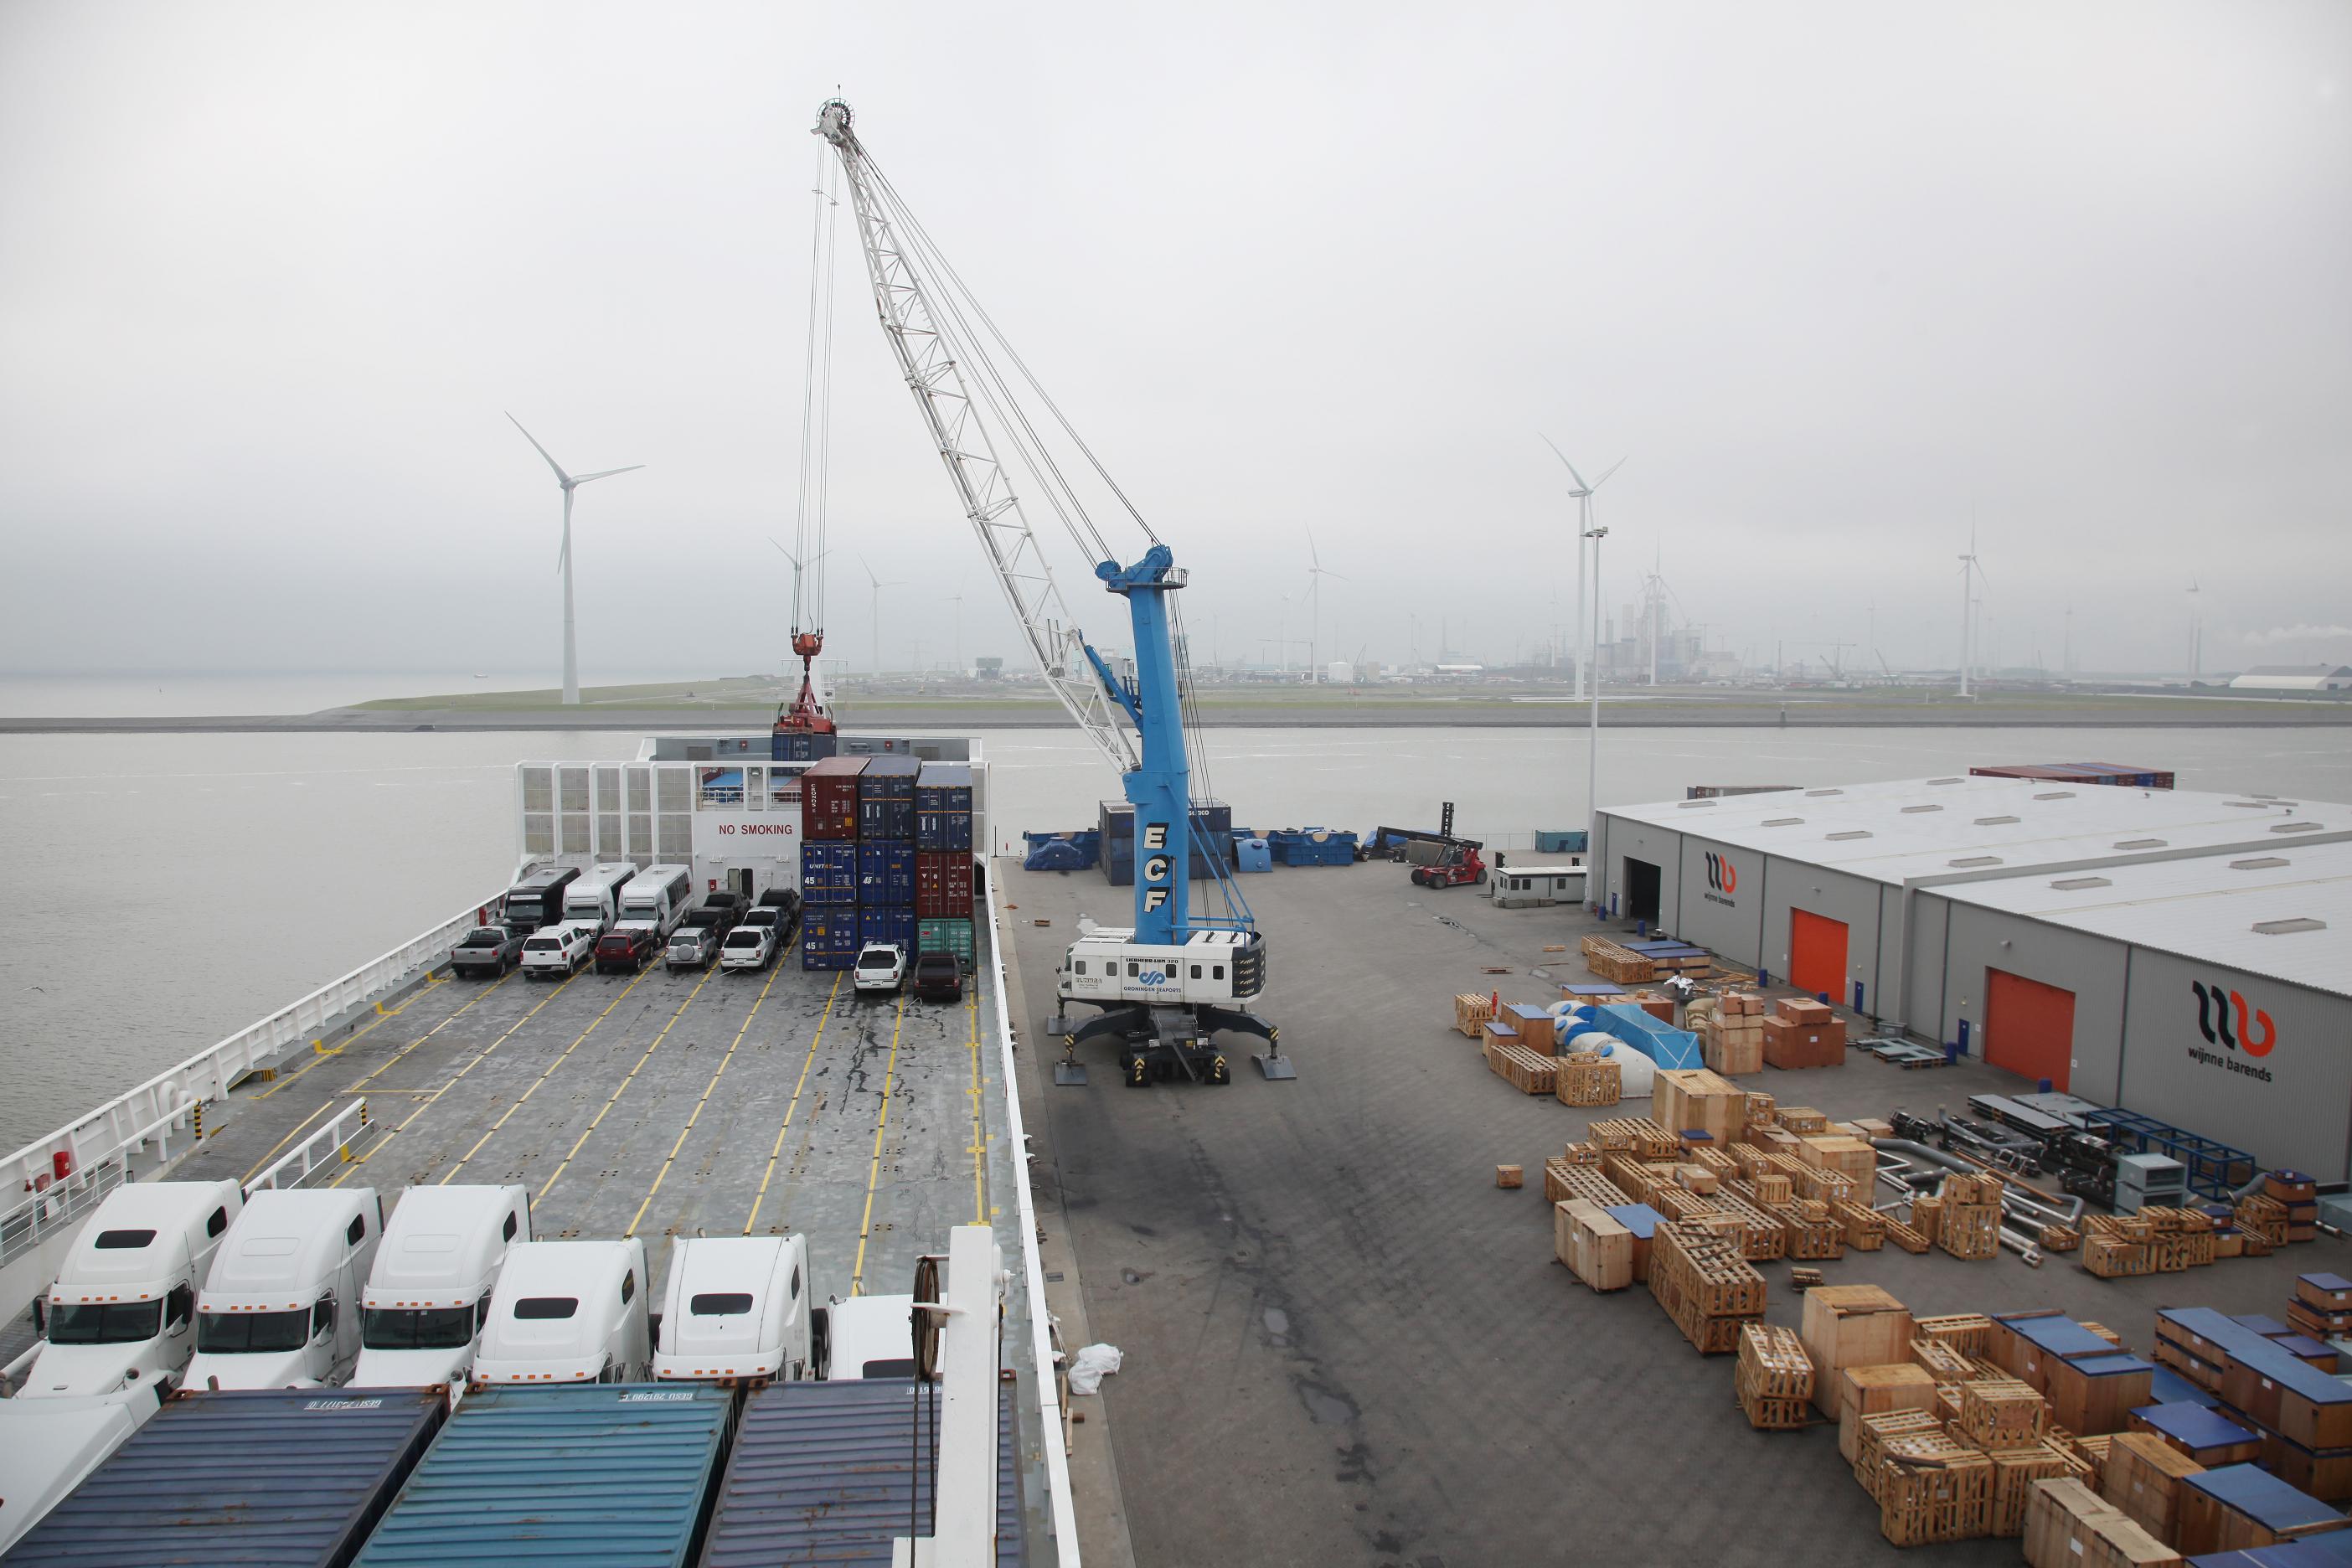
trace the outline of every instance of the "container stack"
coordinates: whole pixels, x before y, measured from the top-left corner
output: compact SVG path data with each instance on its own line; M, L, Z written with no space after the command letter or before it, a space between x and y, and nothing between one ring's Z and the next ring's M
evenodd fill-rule
M2208 1308L2163 1308L2157 1314L2156 1358L2214 1398L2214 1411L2260 1439L2262 1461L2294 1486L2331 1503L2352 1500L2352 1387L2294 1352L2299 1334L2273 1335L2275 1320L2230 1317Z
M913 952L916 938L916 782L923 765L908 755L870 757L858 779L857 875L858 936L860 942L890 942Z
M1131 886L1134 880L1136 854L1134 806L1125 800L1105 800L1099 804L1098 813L1102 868L1112 886ZM1209 857L1213 854L1230 870L1233 833L1231 807L1221 801L1194 801L1188 878L1197 881L1213 877Z
M973 968L976 950L973 926L974 888L972 774L967 764L923 763L915 784L915 873L916 952L952 952L967 973Z
M869 758L835 756L818 762L802 775L802 879L804 910L802 939L803 964L809 971L852 968L858 950L858 833L860 781Z
M1782 998L1776 1005L1776 1011L1761 1019L1762 1060L1775 1068L1784 1069L1843 1066L1846 1045L1843 1022L1824 1003L1801 998Z

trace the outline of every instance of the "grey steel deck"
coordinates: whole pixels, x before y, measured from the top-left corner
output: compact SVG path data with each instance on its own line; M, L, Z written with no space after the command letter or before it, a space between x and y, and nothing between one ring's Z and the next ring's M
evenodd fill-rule
M960 1005L855 997L845 973L803 972L794 961L762 973L690 973L601 976L587 969L566 982L436 980L389 1006L334 1054L298 1058L271 1083L249 1083L208 1114L206 1142L175 1175L247 1178L350 1096L366 1098L372 1125L341 1173L313 1184L374 1184L390 1198L401 1186L457 1181L527 1184L540 1237L642 1236L659 1287L668 1236L807 1233L819 1295L908 1290L918 1254L944 1250L948 1228L1012 1212L992 1005L974 985Z

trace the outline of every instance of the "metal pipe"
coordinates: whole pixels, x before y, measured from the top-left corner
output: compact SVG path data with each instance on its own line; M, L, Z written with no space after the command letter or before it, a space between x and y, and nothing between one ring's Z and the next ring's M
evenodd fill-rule
M2011 1230L2005 1226L1999 1230L1999 1242L2001 1247L2016 1252L2026 1267L2039 1268L2044 1257L2037 1242Z
M1915 1141L1890 1138L1872 1139L1874 1147L1918 1158L1963 1174L1991 1174L2001 1176L2006 1184L2011 1182L2008 1174ZM2011 1184L2005 1190L2005 1205L2009 1198L2059 1217L2059 1222L2073 1226L2079 1221L2084 1208L2084 1198L2074 1194L2061 1200L2051 1200L2037 1193L2026 1195L2031 1189L2021 1191Z

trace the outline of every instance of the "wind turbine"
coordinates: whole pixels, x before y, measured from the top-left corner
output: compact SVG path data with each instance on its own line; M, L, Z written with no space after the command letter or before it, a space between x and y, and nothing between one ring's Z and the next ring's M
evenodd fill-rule
M1328 576L1343 581L1348 580L1341 574L1321 568L1310 528L1306 530L1310 550L1310 584L1307 595L1310 605L1309 683L1320 683L1323 675L1317 666L1317 651L1319 639L1319 583L1322 578Z
M1987 582L1976 552L1976 534L1972 526L1969 551L1958 556L1963 594L1963 611L1959 682L1959 696L1965 700L1971 695L1969 686L1976 588Z
M793 571L793 592L794 621L797 626L803 599L803 580L805 573L831 553L830 549L817 552L805 559L795 555L769 535L769 542L792 564Z
M1592 548L1597 556L1599 545L1592 531L1591 500L1594 491L1627 460L1623 457L1588 484L1561 450L1547 437L1541 437L1570 473L1576 488L1570 492L1578 504L1578 538L1579 565L1577 658L1574 695L1582 697L1587 678L1585 649L1587 632L1585 625L1586 539L1595 539ZM1597 609L1594 613L1594 628L1599 626Z
M550 466L559 481L563 496L563 523L558 566L563 579L563 660L562 701L567 705L579 705L580 700L577 671L571 541L573 490L581 484L644 468L644 464L576 476L568 475L538 441L509 412L507 416Z
M2201 676L2201 616L2199 584L2193 579L2187 591L2191 600L2191 617L2189 632L2189 684L2194 687Z
M881 631L880 597L882 590L887 587L905 585L904 580L883 582L877 578L861 552L857 558L869 580L872 596L873 657L875 672L878 677L882 668L879 650Z

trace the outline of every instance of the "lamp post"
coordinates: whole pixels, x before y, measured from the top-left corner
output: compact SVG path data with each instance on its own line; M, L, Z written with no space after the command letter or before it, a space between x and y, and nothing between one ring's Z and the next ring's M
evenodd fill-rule
M1593 836L1597 828L1597 775L1601 683L1601 669L1598 662L1601 593L1600 549L1608 529L1598 526L1586 530L1582 537L1592 541L1591 641L1589 646L1591 672L1588 753L1588 814L1587 889L1598 908L1598 895L1593 892L1592 868Z

